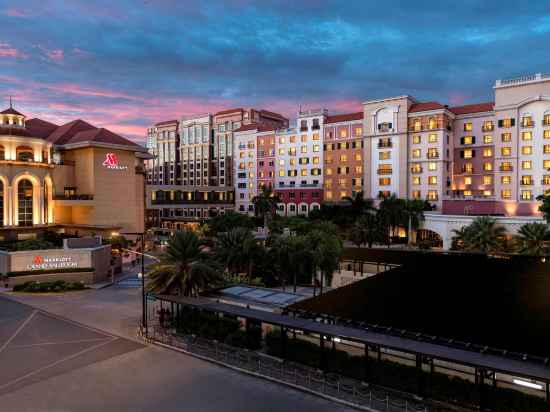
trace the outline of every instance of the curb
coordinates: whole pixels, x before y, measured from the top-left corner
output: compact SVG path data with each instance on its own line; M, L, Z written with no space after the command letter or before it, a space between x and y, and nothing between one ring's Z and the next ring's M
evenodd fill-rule
M369 412L381 412L375 409L354 403L319 392L269 376L260 374L255 372L232 365L227 364L220 361L173 346L149 339L144 339L145 342L176 351L203 360L246 374L260 378L286 386L307 393L344 405L352 408Z

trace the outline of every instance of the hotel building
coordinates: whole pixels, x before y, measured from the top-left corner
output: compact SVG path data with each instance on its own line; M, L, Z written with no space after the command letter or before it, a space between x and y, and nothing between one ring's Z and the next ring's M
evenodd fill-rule
M97 128L82 120L76 120L60 126L40 119L27 119L25 115L11 107L0 113L0 237L5 240L30 238L47 229L77 235L96 234L110 237L113 232L142 232L144 228L144 197L145 181L143 160L150 156L144 148L106 129Z

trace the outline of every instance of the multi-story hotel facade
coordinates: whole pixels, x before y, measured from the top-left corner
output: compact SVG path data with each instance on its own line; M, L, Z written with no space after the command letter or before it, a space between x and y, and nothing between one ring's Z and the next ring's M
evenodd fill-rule
M95 234L110 237L113 232L142 232L144 228L145 175L143 161L150 156L144 148L108 130L95 127L81 120L76 120L60 126L40 119L26 119L25 115L12 108L0 112L0 237L6 240L33 237L47 229L77 235Z
M283 117L266 111L236 109L220 112L213 116L214 135L212 152L210 185L231 187L237 185L235 201L239 212L253 213L252 199L264 185L273 187L281 199L279 213L286 215L306 214L324 202L337 202L361 192L365 198L379 199L392 194L402 198L425 199L433 206L432 216L491 215L512 218L523 216L534 218L539 217L537 196L547 193L550 188L550 76L539 74L511 80L497 80L494 86L494 101L460 106L451 106L437 102L421 102L408 95L365 101L361 112L329 116L326 110L299 111L295 128L289 128Z

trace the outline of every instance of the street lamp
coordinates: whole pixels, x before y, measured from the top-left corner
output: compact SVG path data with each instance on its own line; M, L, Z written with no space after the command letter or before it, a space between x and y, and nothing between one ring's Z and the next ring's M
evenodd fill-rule
M145 251L144 244L144 232L127 232L125 233L121 233L121 235L132 235L141 236L141 273L142 295L142 326L145 331L145 336L147 339L147 318L146 314L147 310L147 305L145 289L145 273L144 260L145 256L143 252Z

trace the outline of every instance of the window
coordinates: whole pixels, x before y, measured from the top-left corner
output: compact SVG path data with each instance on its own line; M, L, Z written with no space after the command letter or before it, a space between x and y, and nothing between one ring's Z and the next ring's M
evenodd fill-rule
M515 126L515 119L513 118L509 118L505 119L502 119L498 120L498 123L499 127L504 128L509 128Z
M343 154L344 155L340 155L340 161L343 162L347 162L347 155Z
M358 173L362 173L363 168L361 167L363 166L356 166L355 168L355 172Z
M504 142L511 142L512 138L512 134L510 133L502 133L501 136L501 141Z
M427 193L427 200L433 201L437 201L438 199L438 192L434 190L429 190Z
M485 144L492 144L493 142L493 136L491 135L484 135L483 139Z
M430 158L437 158L439 157L438 150L435 148L429 148L428 150L427 157Z
M492 121L484 121L482 126L482 130L485 131L492 131L494 127L494 125Z
M307 153L307 147L308 146L305 145L301 146L301 153Z
M472 131L473 129L473 124L470 122L466 122L468 123L464 123L464 127L463 130L466 131Z
M387 160L391 158L391 151L383 151L379 152L379 160Z
M492 157L493 153L492 149L490 148L486 148L484 149L483 150L483 157Z
M549 170L550 168L550 160L543 160L543 168L547 170Z
M542 182L543 185L550 185L550 175L543 175ZM1 203L1 199L0 201Z
M526 201L528 201L533 200L533 195L531 190L522 190L521 193L521 200Z
M500 168L501 171L512 171L513 169L511 162L502 162Z
M501 184L511 184L511 176L502 176L501 179Z
M318 164L320 162L320 158L318 156L314 156L313 159L313 164Z
M530 115L526 115L521 118L521 126L524 127L532 127L534 126L534 122L532 116Z
M33 187L31 182L27 179L22 179L18 184L18 226L33 226Z
M475 151L474 151L470 149L462 151L462 158L469 159L475 156Z
M379 185L382 186L387 186L391 185L391 178L387 177L383 177L385 178L379 178Z
M354 133L356 137L361 137L362 135L362 131L363 131L362 127L357 127L354 129Z
M419 176L413 176L412 179L412 184L415 185L420 185L421 183L421 177Z
M525 131L521 133L521 137L523 141L531 141L533 139L533 135L532 131Z
M544 145L543 148L543 152L546 154L550 154L550 145Z
M320 146L318 145L314 145L313 148L313 152L319 152L319 150Z
M307 135L301 135L300 138L301 138L301 142L307 142Z
M533 147L531 146L522 146L521 150L523 155L531 155L533 152Z
M420 163L413 163L411 167L411 173L421 173L422 171L422 167Z
M421 149L413 149L412 152L412 158L420 158L421 156Z
M464 184L467 185L471 185L472 183L472 177L465 177L464 180Z
M284 170L280 170L279 172L279 176L282 177L286 176L285 175L285 171Z
M465 136L461 138L461 144L464 145L468 145L475 144L475 137L473 136Z
M428 137L428 142L431 143L437 143L438 141L438 135L436 134L429 134Z
M421 142L421 136L419 135L414 135L412 139L414 145L415 144L420 144Z
M550 139L550 129L546 130L545 129L543 135L544 139Z
M292 156L295 156L296 154L296 148L294 147L288 149L288 154Z
M390 164L380 164L378 170L378 174L391 174L392 172L392 165Z
M348 136L348 132L347 128L344 128L340 130L340 138L347 138Z
M533 177L530 175L522 175L521 180L521 185L532 185L533 183Z
M528 170L532 169L532 161L528 160L522 161L522 170Z
M501 154L503 157L507 157L511 156L511 147L502 147L501 150Z
M493 166L492 162L484 162L483 166L483 170L486 171L491 171L493 170Z
M296 136L290 136L289 141L291 143L295 143L296 141Z
M484 175L482 179L483 185L491 185L493 182L493 177L490 175Z
M483 191L483 196L486 197L492 196L492 190L488 189L484 190Z
M437 169L437 163L435 162L429 162L428 165L428 170L431 171L436 171Z
M412 193L412 198L415 199L420 199L421 197L421 191L419 190L413 190Z
M306 176L308 175L307 170L308 169L301 169L301 176Z
M319 140L319 135L318 133L314 133L312 136L312 140ZM306 138L307 141L307 136L305 136Z
M511 199L511 190L509 189L505 189L501 190L501 198L505 200L510 199Z
M462 169L464 173L473 173L473 164L471 163L465 163Z
M543 125L546 126L550 125L550 114L544 114L543 119Z
M428 179L428 184L431 185L437 185L437 176L429 176Z
M285 144L285 138L286 137L283 136L279 137L279 144Z
M415 119L413 123L413 127L414 131L421 131L422 129L421 119Z

